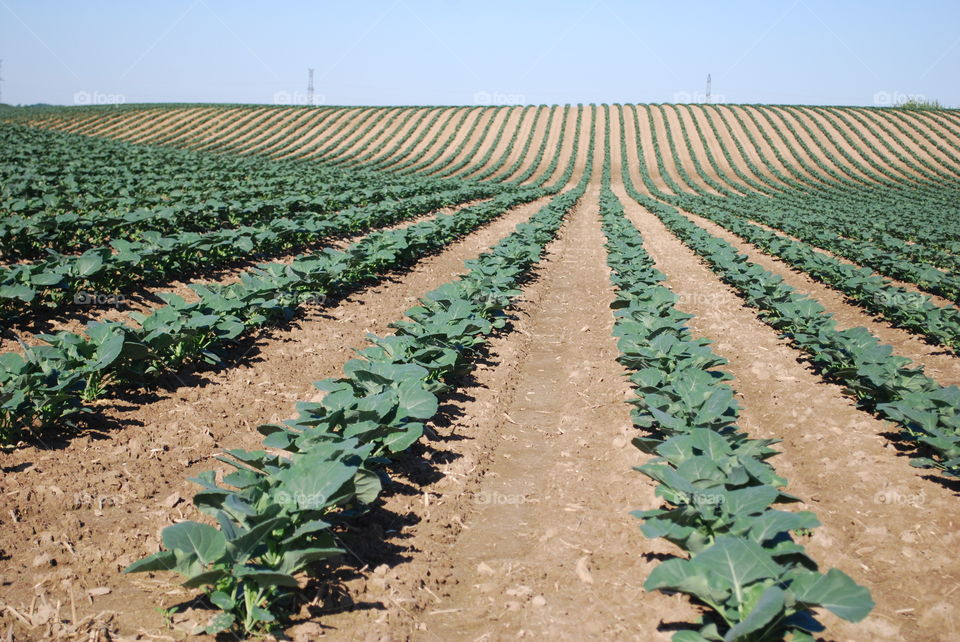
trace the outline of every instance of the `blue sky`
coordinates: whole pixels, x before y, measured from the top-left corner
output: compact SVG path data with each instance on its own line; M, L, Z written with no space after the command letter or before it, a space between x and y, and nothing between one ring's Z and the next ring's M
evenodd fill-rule
M715 102L873 105L914 94L960 107L960 2L853 2L818 0L687 2L596 0L548 2L377 0L356 3L317 1L142 0L134 1L0 0L0 50L3 103L213 102L264 103L306 101L307 67L314 67L317 104L425 104L628 102L686 102L702 100L707 73L712 75Z

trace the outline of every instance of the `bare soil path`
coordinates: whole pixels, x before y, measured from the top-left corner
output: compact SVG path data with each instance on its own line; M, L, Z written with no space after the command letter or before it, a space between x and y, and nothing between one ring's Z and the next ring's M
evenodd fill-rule
M621 186L614 189L645 238L646 248L668 279L666 284L680 296L680 308L695 315L690 325L695 335L717 340L712 349L730 362L723 368L735 376L733 385L742 404L741 425L754 438L783 438L782 454L770 461L789 481L788 489L806 502L795 508L812 510L824 524L802 542L823 568L838 567L869 588L878 606L865 621L853 625L823 613L830 640L960 640L955 601L937 598L960 588L960 562L947 552L960 544L959 522L956 509L957 492L932 480L926 472L911 467L885 435L894 427L857 409L837 385L827 384L802 361L801 355L764 323L654 216L627 197Z
M198 518L189 502L194 486L186 479L217 465L211 458L225 448L257 448L261 438L254 428L261 423L275 422L292 415L294 402L314 397L313 381L337 375L354 348L362 346L367 332L389 333L388 323L397 320L422 295L463 271L463 261L484 251L544 205L545 198L517 208L439 254L425 258L410 270L328 308L311 311L290 327L263 334L249 346L250 353L235 367L171 382L171 389L106 403L100 409L104 418L90 430L67 440L48 439L46 444L0 453L0 550L4 551L0 603L27 612L36 595L45 595L51 604L69 604L71 589L81 600L77 602L77 620L105 611L117 611L114 621L121 632L130 634L142 627L155 632L163 627L155 607L172 605L192 595L163 581L118 574L123 567L159 546L159 530L176 519ZM8 611L0 614L0 631L11 625L24 640L39 637L44 628L28 628ZM106 587L112 592L87 601L88 590Z
M861 326L865 327L882 342L893 347L896 354L906 357L924 366L926 374L936 380L942 385L960 385L960 359L942 347L928 343L922 338L872 315L862 308L846 302L840 292L814 279L802 271L794 269L783 261L762 251L713 222L694 214L685 212L686 216L715 236L728 242L740 252L748 256L749 260L782 277L786 283L802 294L810 296L820 302L834 317L839 329Z
M658 629L662 623L694 617L697 609L677 596L644 593L640 585L659 555L674 552L669 544L644 539L628 509L655 502L652 484L630 469L646 457L630 445L629 388L618 363L609 304L613 299L598 213L598 185L585 194L539 268L537 281L524 291L525 300L508 341L495 341L487 365L476 372L474 385L465 389L451 425L440 428L441 438L429 456L438 470L433 480L410 476L411 489L388 497L384 510L397 518L383 524L397 550L395 558L361 558L375 572L352 587L350 603L324 620L330 634L341 639L494 640L519 638L569 640L607 638L645 640L668 639L672 631Z

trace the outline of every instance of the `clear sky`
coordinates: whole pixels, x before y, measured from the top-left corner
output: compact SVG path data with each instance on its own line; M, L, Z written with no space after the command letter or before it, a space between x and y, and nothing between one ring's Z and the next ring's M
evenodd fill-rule
M960 4L957 0L873 1L815 0L692 2L606 0L538 1L367 0L362 2L205 0L0 0L0 50L3 103L215 102L248 103L305 102L308 66L315 68L316 103L343 105L612 102L689 102L703 99L707 74L711 74L714 102L840 104L874 105L914 94L960 107Z

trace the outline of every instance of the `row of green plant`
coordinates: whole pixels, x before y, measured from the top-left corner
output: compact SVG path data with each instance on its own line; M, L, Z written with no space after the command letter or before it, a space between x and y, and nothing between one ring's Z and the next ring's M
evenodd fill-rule
M344 365L344 376L315 383L325 394L322 401L298 404L299 417L282 425L262 425L265 451L229 451L223 460L236 470L218 481L214 472L204 473L195 480L201 487L193 502L218 525L189 521L168 526L163 533L164 550L131 565L125 572L175 571L186 577L185 587L204 588L212 605L221 610L203 630L208 633L227 631L253 635L275 629L293 602L299 575L312 563L344 552L337 542L337 525L345 518L356 519L377 497L386 481L383 470L390 458L412 446L424 433L424 423L438 413L438 397L466 373L489 335L506 324L506 308L519 293L517 283L541 257L546 245L586 188L586 175L577 188L558 196L489 251L466 263L468 273L421 298L420 304L407 311L407 319L393 324L395 334L383 337L371 336L367 347Z
M944 248L952 245L944 234L944 225L951 224L948 207L952 201L942 184L933 185L936 195L946 197L935 201L930 198L931 193L917 190L915 186L900 185L894 188L881 188L877 185L867 186L850 182L833 182L824 176L824 183L797 180L778 173L766 154L760 154L768 170L780 179L779 191L773 195L777 203L787 203L791 210L806 209L815 217L818 210L831 216L818 216L814 223L823 230L839 235L868 242L881 250L902 255L904 259L950 269L958 267L955 252ZM766 129L758 124L753 110L746 110L748 116L779 160L787 167L791 167L778 148L783 145L810 174L816 175L816 171L793 149L789 139L778 130L780 146L771 139ZM739 112L733 111L733 116L747 134L754 147L758 146ZM748 164L764 180L762 173L750 163L749 155L744 157ZM941 216L933 215L936 210L943 212ZM742 208L748 212L753 206ZM794 214L795 219L805 216ZM767 124L776 125L771 119ZM763 205L765 199L757 199Z
M727 362L710 351L708 340L692 338L687 323L692 316L676 310L677 296L660 283L665 279L643 248L643 238L626 217L608 182L603 187L600 204L612 281L617 291L613 305L620 362L628 369L637 398L631 399L633 423L644 433L633 440L634 445L654 458L636 469L658 482L656 495L664 501L664 507L634 512L646 537L668 539L690 556L669 558L654 568L643 584L645 589L687 593L710 608L694 630L679 631L672 638L678 642L791 639L812 641L824 628L810 610L820 606L853 623L865 617L873 607L869 591L835 568L823 574L792 535L821 525L809 511L790 512L773 508L776 504L799 501L783 490L787 483L766 460L775 455L774 440L749 438L735 424L740 410L728 382L733 377L718 368Z
M952 306L938 306L930 297L894 285L867 269L848 264L830 255L814 250L808 245L749 222L749 210L743 211L744 199L739 198L724 185L711 179L697 160L690 139L684 129L684 138L698 175L726 198L706 198L697 200L695 205L688 200L691 210L715 222L763 250L784 260L798 269L844 293L849 301L883 317L898 326L925 337L931 341L955 350L960 344L960 310ZM772 200L779 204L782 198L777 196ZM707 156L713 162L712 155Z
M953 305L942 306L937 304L927 295L894 285L868 269L843 262L830 255L813 250L809 245L785 237L714 206L705 205L697 208L697 213L708 218L769 254L775 256L844 294L848 301L880 316L895 325L955 351L960 350L960 311Z
M663 121L675 167L686 186L676 184L662 165L660 171L674 195L658 194L658 198L692 211L700 207L710 209L725 208L730 212L786 231L809 243L828 249L889 276L912 282L932 293L955 299L960 287L955 275L937 269L938 264L953 270L960 265L955 256L938 248L896 238L888 231L903 228L903 217L914 211L909 228L913 234L936 229L943 237L944 223L956 209L955 200L939 206L919 199L919 192L905 192L902 185L892 190L875 185L868 193L862 189L840 193L825 189L811 189L794 182L787 183L794 188L764 196L736 194L709 176L702 168L684 128L685 141L700 178L720 193L720 197L710 194L689 176L679 158L667 119ZM653 140L658 162L662 163L658 141ZM740 147L741 155L752 168L750 156ZM864 223L864 208L870 209L869 221ZM937 184L938 191L946 190L948 186ZM906 196L913 196L914 202L909 204ZM652 112L647 113L653 127ZM872 229L868 237L863 229ZM763 174L754 166L754 173Z
M808 355L815 368L828 379L842 384L857 400L860 405L898 424L904 439L914 443L929 456L914 458L911 463L917 466L934 467L952 476L960 476L960 389L955 386L944 387L924 374L922 368L908 367L909 359L893 355L892 348L881 344L869 331L861 327L839 331L831 317L816 300L796 292L779 277L751 262L728 243L711 235L672 207L639 193L634 186L628 172L623 171L623 181L629 195L658 216L671 231L702 257L723 280L737 289L747 304L760 310L760 318L783 334Z
M278 217L257 226L243 226L204 233L180 232L165 236L158 232L142 232L137 240L114 239L106 246L90 249L77 256L50 253L48 260L0 267L0 319L33 314L38 307L58 307L72 303L79 292L124 293L145 282L164 282L178 274L192 274L201 269L226 265L233 262L277 253L339 236L364 232L381 226L393 224L441 208L490 197L504 191L495 186L478 185L443 191L420 188L420 193L401 200L385 200L369 206L348 208L334 213L307 213L286 217Z
M135 240L144 231L165 232L169 230L203 232L241 225L262 224L273 217L312 212L322 213L440 190L450 190L461 185L422 177L396 177L368 172L330 169L311 163L248 159L139 146L33 129L17 125L0 124L0 211L5 214L0 222L0 252L5 259L38 257L50 250L73 253L113 239Z
M65 331L52 335L37 335L45 344L24 347L24 353L0 354L0 441L8 443L18 438L22 430L42 427L66 418L85 408L83 402L104 396L114 387L142 385L160 374L193 362L217 363L216 348L233 342L253 328L290 319L299 306L343 293L393 269L410 264L497 217L511 207L542 197L543 191L529 190L502 195L483 203L399 229L374 232L342 252L328 248L320 253L302 256L289 264L269 263L243 273L238 282L228 285L191 285L200 299L190 304L176 294L161 295L167 303L145 315L131 314L138 326L109 321L88 323L84 335Z

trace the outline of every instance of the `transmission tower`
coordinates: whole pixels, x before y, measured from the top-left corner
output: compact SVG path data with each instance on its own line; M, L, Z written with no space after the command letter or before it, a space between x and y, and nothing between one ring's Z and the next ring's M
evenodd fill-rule
M314 68L308 68L307 102L311 107L314 103Z
M706 84L705 102L708 104L711 103L711 87L712 83L711 79L711 75L708 73Z
M0 103L2 103L2 85L3 81L2 74L2 64L3 60L1 58L0 61Z

